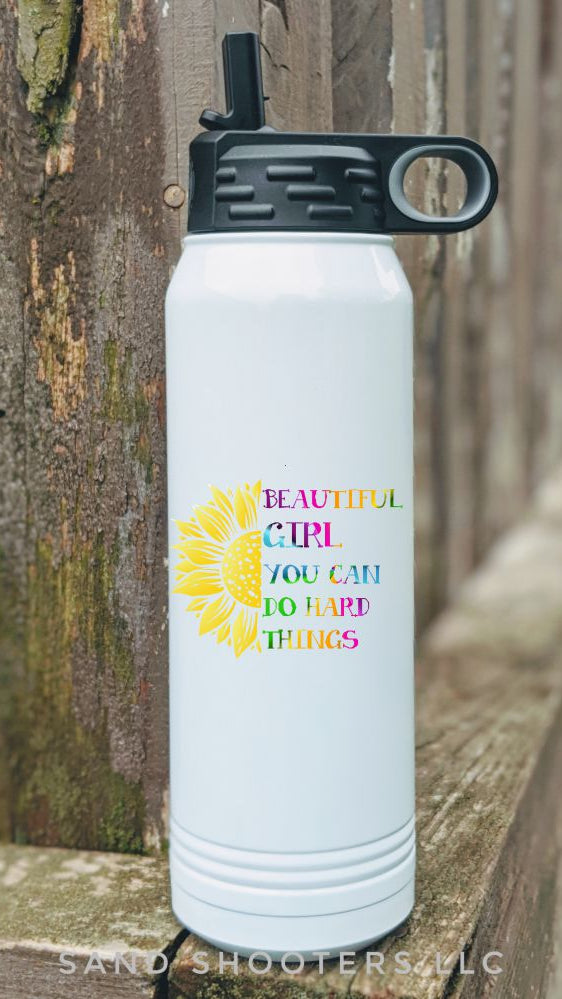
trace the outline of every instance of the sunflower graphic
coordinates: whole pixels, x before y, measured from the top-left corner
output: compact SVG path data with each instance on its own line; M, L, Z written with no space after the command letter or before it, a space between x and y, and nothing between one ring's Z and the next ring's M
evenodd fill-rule
M182 540L173 547L181 554L176 569L176 583L172 592L192 597L186 608L199 618L199 635L214 633L218 643L225 642L232 647L237 658L248 649L261 650L258 638L258 615L261 604L261 534L257 527L257 515L261 484L260 480L251 487L248 483L225 492L214 486L209 486L212 498L207 504L194 506L194 516L188 522L176 521Z

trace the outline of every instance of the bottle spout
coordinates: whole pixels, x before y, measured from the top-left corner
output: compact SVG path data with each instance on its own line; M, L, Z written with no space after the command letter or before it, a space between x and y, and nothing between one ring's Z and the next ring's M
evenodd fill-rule
M259 36L253 32L230 32L225 34L222 45L226 102L227 110L225 114L208 109L203 111L199 120L201 125L210 130L259 130L265 125L264 101L259 42Z

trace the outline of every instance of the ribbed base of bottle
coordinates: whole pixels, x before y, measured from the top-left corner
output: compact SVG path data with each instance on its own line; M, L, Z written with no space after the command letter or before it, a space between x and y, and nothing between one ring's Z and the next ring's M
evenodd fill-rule
M301 853L270 853L227 848L193 836L172 821L170 848L173 908L178 919L191 930L226 952L248 955L261 950L277 961L285 954L294 952L309 960L317 951L334 955L343 950L358 950L388 933L409 915L414 899L415 835L413 819L392 835L367 844L342 850Z

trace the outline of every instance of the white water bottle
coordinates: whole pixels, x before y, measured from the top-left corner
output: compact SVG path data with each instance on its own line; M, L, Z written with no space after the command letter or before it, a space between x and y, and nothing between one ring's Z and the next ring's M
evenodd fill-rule
M257 36L243 32L224 39L228 113L204 112L201 123L212 129L192 142L189 231L166 301L170 572L171 805L170 856L174 912L187 927L229 952L310 955L360 948L396 927L411 911L414 895L412 295L388 233L461 230L484 218L496 198L497 176L487 153L468 139L401 136L294 134L265 129ZM432 154L453 159L467 174L467 198L461 212L450 218L429 218L413 209L403 193L404 174L414 158Z

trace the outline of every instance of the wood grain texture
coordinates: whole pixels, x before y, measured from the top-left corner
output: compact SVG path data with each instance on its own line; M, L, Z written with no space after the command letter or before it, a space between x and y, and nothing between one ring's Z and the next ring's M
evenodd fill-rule
M562 0L542 0L541 7L540 67L539 174L532 201L536 211L537 246L530 247L528 264L535 272L537 306L533 326L534 334L532 368L533 399L532 412L533 439L531 476L536 482L556 458L560 444L560 427L562 423L562 339L560 335L560 286L559 267L550 265L550 260L560 261L562 257L562 172L554 164L559 163L562 144L561 86L562 70ZM546 253L536 251L539 245L546 248Z
M513 333L514 317L512 300L514 252L511 231L512 214L518 210L513 198L512 148L514 140L513 98L515 73L513 56L517 27L516 9L514 3L492 5L481 3L480 8L481 84L479 114L481 140L490 147L502 179L502 193L487 230L489 234L488 265L484 307L487 319L482 346L480 379L482 386L482 435L479 442L479 457L481 506L477 529L478 554L482 553L499 529L499 525L513 519L520 509L520 498L525 495L524 461L520 460L522 445L517 407Z
M265 93L270 99L266 107L267 122L274 127L295 130L330 131L332 127L332 79L331 62L332 46L331 23L331 6L329 0L307 0L306 5L300 0L284 0L280 3L261 0L261 29L262 55Z
M473 564L474 527L473 522L474 505L472 457L474 445L473 399L470 380L471 362L471 348L467 324L467 305L473 237L472 230L445 239L443 379L443 405L447 416L444 446L444 494L447 505L447 524L444 559L446 579L444 583L449 599L454 598L460 584ZM447 130L452 134L467 135L467 60L468 30L466 5L448 0L445 7L446 29L446 90ZM461 189L455 189L454 175L447 184L447 193L454 205L461 199Z
M15 999L42 998L103 999L108 996L124 999L158 996L160 982L166 979L165 960L157 954L171 955L185 934L170 914L167 867L160 859L31 847L0 847L0 994ZM130 967L116 965L115 954L121 954Z
M20 126L19 117L25 113L22 94L17 93L14 101L8 88L0 87L0 106L3 124L0 158L2 169L2 210L0 214L0 284L3 300L0 321L2 347L0 357L0 502L0 839L9 839L12 833L9 805L13 798L12 778L7 727L12 710L11 693L14 683L22 676L24 665L25 594L26 590L26 531L24 513L26 500L25 469L25 419L24 396L25 363L23 350L24 322L22 303L25 295L26 270L22 265L22 239L17 235L22 229L21 208L28 214L28 198L21 207L19 196L24 152L28 137ZM14 61L14 54L7 51L8 37L3 36L0 51L0 72L4 73L7 61ZM14 158L12 170L7 164L8 154Z
M10 125L3 137L2 239L3 341L1 414L3 467L2 637L0 757L0 836L25 842L126 850L159 849L166 834L167 738L163 298L185 227L187 198L179 210L164 203L163 193L171 184L187 192L188 152L203 106L224 107L221 43L225 30L261 30L275 120L303 128L331 128L331 12L329 0L317 0L307 11L302 4L194 2L120 3L97 0L58 8L54 22L50 5L23 0L2 10L3 109Z
M396 246L415 295L415 371L416 563L417 624L420 630L443 602L444 567L443 562L447 514L443 464L443 435L447 432L442 396L444 389L442 366L443 340L443 300L444 238L433 235L398 237ZM444 60L446 29L443 3L399 0L393 6L393 58L392 62L393 130L401 133L438 134L445 129L444 89ZM412 201L430 213L441 203L443 180L436 162L426 160L426 169L413 171L406 177L406 190Z
M391 130L392 114L391 66L392 50L392 5L390 0L352 0L346 4L332 0L333 80L334 129L338 131L387 132Z
M416 307L416 513L417 621L420 629L457 590L467 572L480 560L497 534L520 515L534 485L560 455L552 434L560 422L560 362L552 339L560 325L560 302L550 261L559 257L559 172L549 167L549 158L560 145L560 3L425 3L392 5L392 46L387 76L391 84L392 120L394 131L447 132L473 136L490 149L500 171L500 198L490 218L474 231L441 240L416 237L396 241L414 292ZM455 175L429 170L411 178L411 198L428 209L459 198ZM362 4L365 18L374 6ZM545 124L544 108L554 115Z
M540 494L533 516L494 547L484 567L471 577L454 607L441 616L426 636L418 668L417 749L418 874L415 911L406 925L371 948L384 955L383 974L368 966L365 954L358 954L352 976L340 975L339 963L329 961L322 976L312 964L301 973L289 976L278 969L261 978L251 973L241 958L238 977L227 969L220 975L216 950L198 938L187 938L170 970L170 994L173 999L264 996L287 997L351 996L373 999L437 999L452 995L466 999L523 999L545 993L553 967L557 872L562 872L558 818L559 773L562 762L562 607L562 473ZM194 974L195 955L205 951L211 969L207 975ZM501 976L486 974L483 961L491 951L501 951L502 957L488 958L489 966L502 966ZM406 974L398 974L397 954L406 952L412 969ZM436 972L436 953L441 954L442 975Z
M125 10L91 0L77 16L64 75L42 100L37 77L33 110L15 59L26 5L23 0L17 19L14 4L3 7L3 87L10 125L3 136L2 216L5 259L14 310L1 316L7 344L8 393L5 405L11 486L4 497L3 514L9 527L6 578L12 596L9 716L3 729L13 776L8 822L11 835L21 841L133 850L160 840L163 831L162 793L166 772L164 405L162 303L167 278L160 154L163 140L158 101L146 101L146 78L158 79L154 37L155 9L135 2Z

